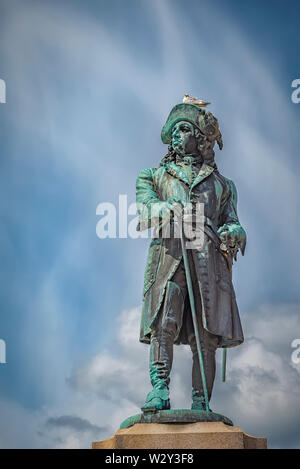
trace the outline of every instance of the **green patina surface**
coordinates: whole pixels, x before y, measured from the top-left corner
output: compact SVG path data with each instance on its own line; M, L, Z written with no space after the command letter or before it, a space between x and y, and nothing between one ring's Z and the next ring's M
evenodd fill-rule
M150 412L138 414L128 418L121 423L120 428L122 429L127 428L132 426L138 423L185 423L208 422L222 422L227 425L233 426L233 422L225 416L212 412L208 412L200 410L180 409L175 409L173 410L162 410L155 412Z
M136 185L136 198L139 215L138 231L153 228L155 234L149 248L144 280L140 341L150 345L150 374L152 389L148 394L141 414L130 417L122 423L121 428L126 428L138 423L171 423L222 422L228 425L233 425L230 419L222 415L210 412L209 403L212 392L215 374L215 352L218 347L233 347L242 343L244 338L232 280L232 265L239 251L244 254L246 242L246 234L239 221L237 213L237 193L234 182L219 173L215 160L214 146L216 142L221 150L223 145L217 118L202 106L184 102L173 107L162 130L161 136L163 143L168 144L168 152L157 167L142 170L139 174ZM192 395L192 408L170 410L169 387L173 356L173 344L190 344L193 354ZM198 203L203 204L204 218L197 231L203 235L202 245L186 247L186 233L181 232L179 241L174 228L186 223L193 229L197 222L196 211ZM225 350L222 377L224 382L226 357ZM192 250L189 258L186 249ZM189 209L182 213L189 205Z

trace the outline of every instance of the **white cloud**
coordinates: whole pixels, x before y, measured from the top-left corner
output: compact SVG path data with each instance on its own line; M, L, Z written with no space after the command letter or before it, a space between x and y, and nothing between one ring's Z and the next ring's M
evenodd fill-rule
M2 418L0 424L0 447L85 448L90 447L92 441L108 438L116 431L123 420L139 412L146 395L151 388L148 372L149 347L138 342L140 318L140 307L122 311L118 319L118 332L115 337L114 352L102 350L89 360L74 369L68 380L69 385L53 404L34 411L25 408L13 401L1 400L0 406ZM217 356L218 366L212 402L212 409L228 416L246 432L258 436L267 436L271 447L300 447L300 443L298 439L300 414L299 404L300 392L300 370L294 369L286 351L290 349L290 342L282 340L282 331L287 339L295 333L295 313L297 306L284 304L280 306L266 305L251 313L251 319L244 320L244 326L250 333L243 345L228 351L227 383L220 383L220 352ZM171 403L173 408L189 408L191 401L191 374L192 360L189 346L179 346L174 349L174 364L171 377ZM271 314L273 319L271 341L265 331L270 328L270 320ZM280 320L284 311L286 328L282 329ZM247 322L251 321L251 331Z

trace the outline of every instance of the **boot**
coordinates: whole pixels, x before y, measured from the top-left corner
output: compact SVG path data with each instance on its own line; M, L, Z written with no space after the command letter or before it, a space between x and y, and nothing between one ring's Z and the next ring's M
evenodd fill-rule
M193 389L192 392L192 404L191 409L194 410L206 411L206 408L205 397L202 395L200 390ZM210 408L209 407L209 412L212 412Z
M167 368L164 362L155 361L150 364L150 376L153 387L152 391L148 392L144 406L141 408L143 412L154 412L160 410L170 409L169 390L168 383L169 385L169 378Z
M141 408L143 412L155 412L159 410L163 410L170 409L169 390L167 387L165 387L161 389L157 389L153 388L151 392L147 395L145 403L143 407Z

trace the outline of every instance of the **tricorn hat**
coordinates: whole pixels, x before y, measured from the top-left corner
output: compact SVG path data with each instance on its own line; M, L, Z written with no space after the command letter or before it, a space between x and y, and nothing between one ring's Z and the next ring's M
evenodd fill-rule
M180 103L173 107L162 130L161 135L162 142L166 144L170 144L172 139L172 127L178 122L183 120L191 123L197 127L210 141L217 141L221 150L222 147L222 138L219 130L218 121L213 115L213 114L198 106L186 103Z

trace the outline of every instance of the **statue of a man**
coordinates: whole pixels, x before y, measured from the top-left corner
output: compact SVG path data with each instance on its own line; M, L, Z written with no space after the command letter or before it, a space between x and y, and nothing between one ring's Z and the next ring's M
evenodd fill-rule
M151 242L145 271L140 341L150 345L150 377L153 388L147 396L143 411L170 409L169 386L173 355L173 344L189 344L193 355L192 384L192 409L205 410L205 396L200 369L194 326L191 316L191 308L181 242L177 235L165 237L161 234L162 220L169 216L174 226L179 208L185 207L188 203L195 207L200 201L204 206L204 240L201 246L187 250L192 281L197 322L206 381L208 400L211 396L215 374L215 352L218 347L232 347L243 343L243 334L231 276L231 267L238 250L244 253L247 235L239 222L237 211L237 195L234 183L219 173L214 160L214 146L216 141L221 150L223 145L217 119L205 109L193 104L181 103L172 109L162 131L162 142L169 145L167 154L162 160L159 167L142 170L137 178L136 195L139 213L138 231L155 226L159 233Z

